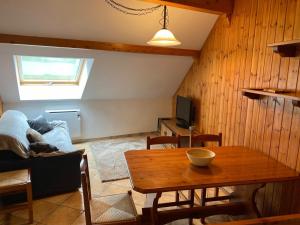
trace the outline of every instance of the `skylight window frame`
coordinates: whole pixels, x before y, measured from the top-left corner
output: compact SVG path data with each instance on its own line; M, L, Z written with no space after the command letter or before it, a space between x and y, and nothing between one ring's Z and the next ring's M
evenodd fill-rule
M77 58L80 60L78 68L76 74L76 81L64 80L33 80L35 79L29 80L24 80L22 75L23 71L22 70L22 66L21 57L25 55L15 55L15 60L17 71L17 73L19 80L20 85L70 85L77 86L80 84L81 76L82 78L83 69L86 63L87 63L87 59L83 58ZM33 56L36 57L49 57L47 56ZM69 58L67 57L60 57L63 58Z

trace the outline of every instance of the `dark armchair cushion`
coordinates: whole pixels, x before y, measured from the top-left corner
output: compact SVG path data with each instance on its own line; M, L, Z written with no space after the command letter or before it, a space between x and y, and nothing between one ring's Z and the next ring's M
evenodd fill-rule
M42 134L44 134L52 130L53 128L53 127L44 117L40 115L40 116L33 120L29 120L27 121L30 127L31 128L37 131Z
M55 146L52 145L45 142L34 142L36 143L31 143L29 146L29 150L32 151L33 151L38 154L39 153L49 153L60 150Z

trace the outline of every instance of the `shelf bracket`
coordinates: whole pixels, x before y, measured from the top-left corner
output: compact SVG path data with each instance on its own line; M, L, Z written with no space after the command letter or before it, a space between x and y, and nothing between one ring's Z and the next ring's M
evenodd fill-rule
M273 49L274 52L279 54L282 57L296 57L297 55L297 47L293 45L288 45L284 46L274 46Z
M256 99L260 99L261 95L253 93L246 92L242 92L242 95L251 99L258 100Z
M300 101L294 100L292 100L292 103L294 107L300 107Z

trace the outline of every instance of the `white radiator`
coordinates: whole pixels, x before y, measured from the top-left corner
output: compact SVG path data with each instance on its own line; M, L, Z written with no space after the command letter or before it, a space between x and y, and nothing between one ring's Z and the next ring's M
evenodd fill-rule
M68 125L70 131L70 135L72 139L75 139L81 137L81 119L80 110L78 109L70 109L66 110L46 110L45 113L45 117L46 117L48 121L57 120L59 120L66 121Z

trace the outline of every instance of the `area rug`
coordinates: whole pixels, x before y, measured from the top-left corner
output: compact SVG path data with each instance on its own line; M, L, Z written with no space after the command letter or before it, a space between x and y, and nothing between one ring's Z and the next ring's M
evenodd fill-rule
M136 136L121 138L115 138L98 141L90 144L90 148L94 156L96 163L97 168L102 182L106 182L124 179L128 178L129 176L125 159L124 152L131 150L135 150L146 149L146 135L136 135ZM151 133L151 136L156 136L156 135Z

